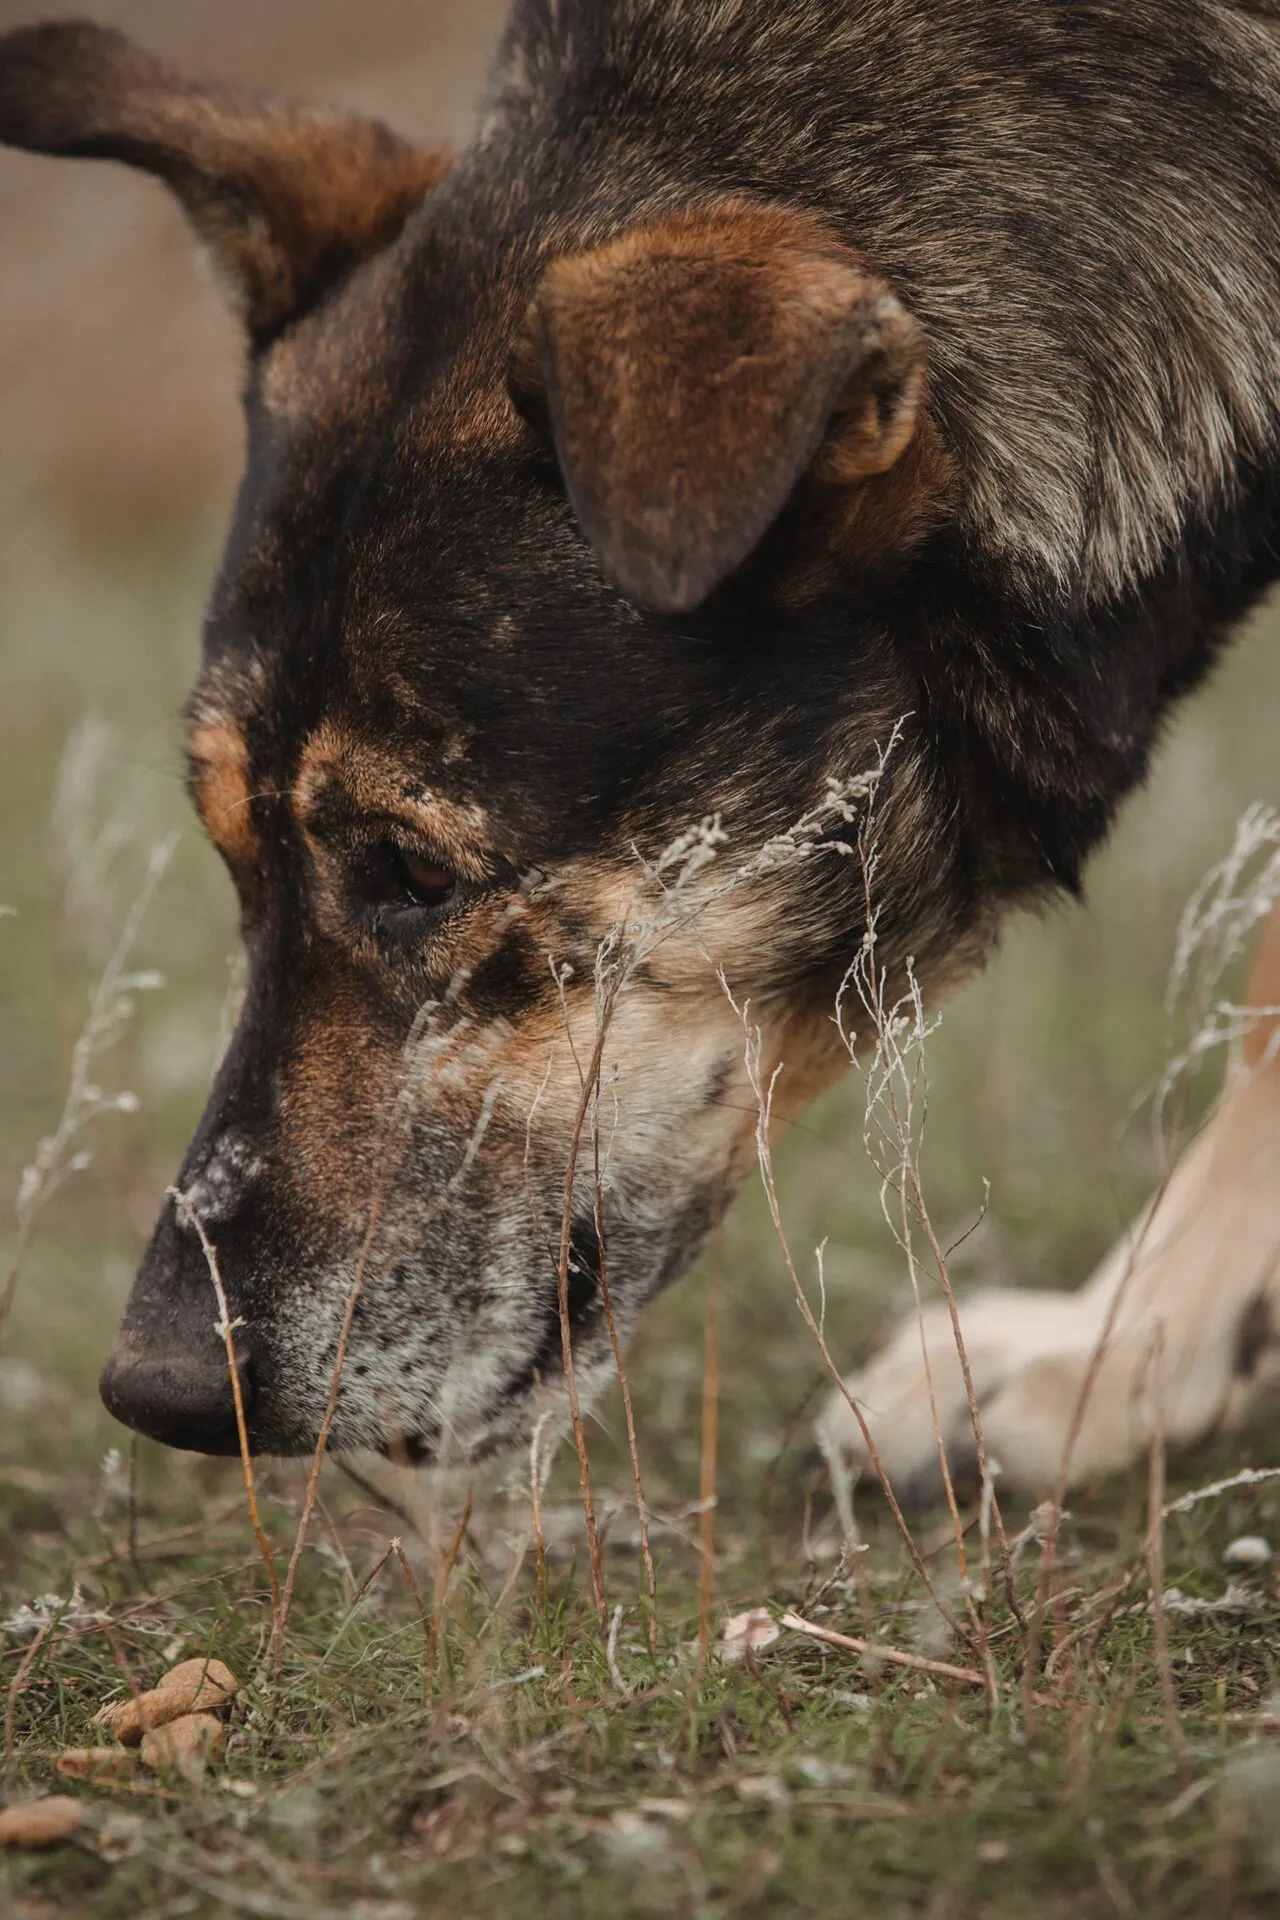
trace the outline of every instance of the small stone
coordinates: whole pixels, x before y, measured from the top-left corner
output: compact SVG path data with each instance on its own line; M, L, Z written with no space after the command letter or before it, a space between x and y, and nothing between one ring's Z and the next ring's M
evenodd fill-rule
M733 1783L739 1798L746 1802L782 1808L790 1804L790 1793L784 1780L776 1774L766 1773L740 1777Z
M211 1713L184 1715L146 1732L141 1739L141 1758L144 1766L158 1773L175 1772L194 1785L201 1779L208 1765L218 1763L226 1750L226 1730Z
M95 1716L93 1724L107 1728L124 1746L137 1746L149 1730L158 1728L191 1713L208 1713L228 1707L239 1689L237 1679L221 1661L194 1657L174 1667L153 1690L103 1707Z
M754 1653L770 1645L779 1638L780 1629L767 1608L757 1607L726 1618L722 1626L723 1656L730 1661L742 1661L749 1652Z
M136 1772L136 1755L117 1746L110 1747L67 1748L58 1755L54 1763L54 1772L60 1778L81 1779L107 1785L130 1781Z
M110 1812L104 1819L98 1829L95 1838L96 1851L103 1860L114 1863L135 1857L145 1845L146 1823L142 1817L135 1813Z
M241 1779L225 1779L220 1783L223 1791L230 1795L243 1801L256 1802L262 1798L261 1789L253 1782Z
M197 1657L182 1662L170 1669L160 1682L158 1690L172 1696L180 1694L190 1700L188 1712L209 1711L227 1705L239 1690L239 1683L228 1667L218 1659Z
M1233 1539L1224 1550L1223 1559L1227 1566L1243 1570L1253 1570L1267 1566L1272 1558L1272 1549L1268 1541L1260 1536L1245 1535Z
M80 1802L68 1796L56 1795L10 1805L0 1813L0 1847L38 1849L54 1846L68 1840L83 1823L83 1810Z

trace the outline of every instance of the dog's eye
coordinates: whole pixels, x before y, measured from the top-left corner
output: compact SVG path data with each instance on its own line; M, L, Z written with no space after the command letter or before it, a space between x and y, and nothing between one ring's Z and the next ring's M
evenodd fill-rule
M410 851L388 838L366 847L353 876L358 898L363 906L379 915L393 916L410 910L439 912L449 906L461 889L456 874L436 860Z
M454 895L457 887L456 876L436 863L397 847L391 847L390 869L402 894L409 904L430 909L444 907Z

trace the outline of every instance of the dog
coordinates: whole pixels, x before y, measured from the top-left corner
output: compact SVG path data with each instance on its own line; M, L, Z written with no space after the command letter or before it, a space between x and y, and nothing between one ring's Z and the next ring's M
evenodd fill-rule
M413 1462L464 1462L508 1450L604 1384L646 1301L682 1272L757 1156L757 1083L791 1113L848 1065L832 1004L872 928L879 976L938 996L978 968L1010 911L1080 887L1085 861L1148 766L1161 726L1280 568L1280 6L1266 0L517 0L467 149L417 148L378 124L188 79L102 25L40 24L0 38L0 140L34 151L118 160L160 176L181 200L244 321L247 460L186 715L192 799L237 888L249 974L241 1019L138 1275L101 1387L117 1418L168 1444L220 1454L240 1444L227 1343L232 1342L248 1445L279 1454L373 1446ZM1146 1443L1135 1409L1160 1327L1164 1430L1175 1440L1220 1423L1275 1368L1280 1073L1260 1017L1252 1064L1136 1235L1081 1296L988 1294L964 1314L991 1450L1028 1487L1052 1484L1082 1377L1122 1280L1133 1273L1073 1456L1078 1474L1122 1463ZM914 1326L852 1384L867 1430L838 1398L821 1421L828 1450L859 1467L872 1435L900 1484L928 1475L936 1450ZM943 1322L927 1319L946 1440L963 1447L968 1407ZM1280 1002L1280 932L1274 919L1255 988L1259 1009Z

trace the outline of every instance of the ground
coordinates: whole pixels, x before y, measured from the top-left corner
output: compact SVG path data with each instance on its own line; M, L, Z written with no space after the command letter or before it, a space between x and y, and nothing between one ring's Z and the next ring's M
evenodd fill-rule
M714 1582L699 1600L706 1264L655 1305L628 1361L656 1564L657 1611L648 1613L620 1396L607 1398L588 1427L607 1599L603 1635L592 1602L571 1452L558 1462L543 1512L544 1571L532 1544L525 1464L477 1482L452 1577L443 1574L469 1489L405 1480L383 1501L326 1466L276 1673L268 1575L247 1521L240 1469L135 1446L99 1405L93 1385L151 1218L200 1105L234 968L231 890L186 817L176 722L236 460L234 341L161 194L123 174L7 157L0 181L0 654L0 901L17 912L0 924L0 1190L11 1192L62 1109L72 1047L153 845L182 833L137 934L135 966L162 972L88 1077L140 1107L101 1115L77 1143L93 1152L34 1219L0 1356L0 1800L70 1790L87 1809L79 1837L52 1852L0 1854L0 1909L26 1920L48 1915L483 1916L1059 1916L1280 1914L1280 1610L1274 1574L1230 1575L1223 1550L1241 1534L1280 1542L1280 1479L1240 1484L1150 1528L1150 1467L1071 1497L1049 1572L1032 1537L1009 1587L994 1565L977 1635L948 1632L881 1501L858 1503L867 1550L842 1569L830 1488L811 1457L810 1421L826 1382L756 1186L728 1219L721 1258ZM1162 998L1181 906L1250 801L1276 803L1280 612L1262 614L1213 683L1172 725L1155 776L1091 871L1087 901L1020 924L931 1039L924 1186L960 1290L990 1282L1069 1286L1084 1278L1151 1186L1158 1154L1141 1100L1180 1038ZM427 131L449 131L474 87L480 33L452 7L373 0L358 19L338 0L273 7L270 44L251 0L180 9L122 0L101 10L187 57L390 111ZM825 1239L828 1338L851 1368L908 1291L861 1144L862 1089L852 1080L807 1116L777 1155L782 1213L800 1271L816 1302L813 1249ZM96 1707L207 1651L242 1681L225 1761L198 1785L168 1779L107 1790L52 1779L58 1753L86 1743ZM875 1660L788 1629L736 1664L718 1651L724 1618L752 1607L965 1669L990 1657L987 1685ZM1243 1431L1169 1463L1168 1497L1279 1461L1272 1404ZM945 1608L963 1611L954 1533L945 1509L909 1515L916 1548ZM263 1522L284 1575L306 1473L268 1466L259 1480ZM1158 1657L1150 1546L1163 1538L1155 1588L1210 1602L1238 1587L1233 1610L1166 1610ZM13 1212L0 1227L0 1289L18 1236ZM979 1574L982 1530L964 1507L969 1572ZM1212 1094L1214 1066L1191 1087L1190 1122ZM1027 1505L1006 1501L1008 1536L1028 1525Z

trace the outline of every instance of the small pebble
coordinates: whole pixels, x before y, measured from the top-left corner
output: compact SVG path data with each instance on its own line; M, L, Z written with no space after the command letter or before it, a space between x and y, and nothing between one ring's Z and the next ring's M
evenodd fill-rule
M1228 1567L1243 1569L1257 1569L1267 1566L1272 1558L1272 1548L1264 1537L1247 1535L1238 1537L1230 1542L1224 1551L1223 1560Z
M68 1796L55 1795L10 1805L0 1812L0 1847L38 1849L54 1846L70 1838L83 1822L83 1809L78 1801Z
M201 1778L207 1765L217 1763L223 1756L226 1746L226 1730L211 1713L199 1713L182 1716L144 1733L141 1743L141 1758L144 1766L159 1773L175 1772L194 1784Z
M61 1778L82 1779L105 1785L127 1782L133 1778L137 1762L135 1754L118 1746L113 1747L69 1748L62 1751L54 1761L54 1773Z
M179 1664L166 1674L154 1690L104 1706L95 1717L94 1724L108 1729L125 1746L137 1746L147 1732L190 1714L211 1712L229 1706L238 1690L238 1681L223 1663L214 1659L194 1658Z
M748 1653L760 1652L779 1638L780 1629L767 1608L757 1607L729 1617L722 1622L723 1657L730 1662L744 1660Z

